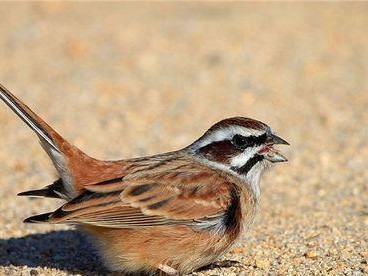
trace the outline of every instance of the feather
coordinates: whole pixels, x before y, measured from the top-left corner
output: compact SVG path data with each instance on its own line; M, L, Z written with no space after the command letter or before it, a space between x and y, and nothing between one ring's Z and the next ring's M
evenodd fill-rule
M132 228L174 224L184 224L195 227L204 228L214 227L223 221L227 210L232 203L235 186L224 179L221 175L213 174L211 170L199 164L191 164L189 158L172 160L167 162L155 160L163 164L143 175L139 172L139 177L134 178L134 173L125 178L86 186L86 191L61 207L50 215L49 222L54 223L77 223L88 224L105 227L120 228ZM173 172L172 168L180 168L186 168L181 171L177 169ZM130 166L133 171L136 166ZM182 178L184 172L186 177Z
M41 141L54 149L55 151L60 152L59 148L56 145L50 136L44 128L45 122L32 111L31 111L29 107L25 105L3 86L0 83L0 98L20 117L39 137ZM38 122L42 122L41 124Z
M62 179L59 179L52 184L45 187L41 189L27 191L19 193L18 192L18 196L31 196L38 197L57 198L64 198L65 200L65 193L63 184Z
M84 185L96 182L102 182L107 179L121 177L124 165L124 162L114 161L100 161L90 157L74 146L69 143L26 105L3 86L0 83L0 98L36 133L40 140L41 145L48 155L62 180L63 189L59 189L58 192L62 192L59 197L71 199L80 194L84 189ZM47 196L56 197L52 190L42 189L21 193L21 195L38 196Z

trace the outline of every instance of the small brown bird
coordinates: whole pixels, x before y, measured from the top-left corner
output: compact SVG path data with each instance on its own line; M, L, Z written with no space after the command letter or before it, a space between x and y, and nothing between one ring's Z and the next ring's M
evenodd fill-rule
M28 223L76 224L91 235L99 248L105 264L112 270L127 273L153 273L162 271L170 275L177 275L187 273L212 263L234 246L252 223L258 206L260 191L259 185L261 173L273 163L287 161L274 147L275 144L288 144L286 141L275 135L267 125L259 121L241 117L225 119L212 126L202 137L181 150L145 157L116 161L102 161L90 157L69 143L28 107L0 84L0 97L38 136L42 146L51 159L60 177L52 184L40 189L25 192L18 194L24 196L36 196L65 199L66 203L53 212L33 216L26 219Z

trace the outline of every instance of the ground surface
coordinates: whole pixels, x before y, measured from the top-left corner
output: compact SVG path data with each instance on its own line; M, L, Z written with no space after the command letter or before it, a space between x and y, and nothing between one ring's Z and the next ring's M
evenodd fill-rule
M222 118L235 115L254 117L266 122L292 144L285 150L290 162L277 166L263 177L261 207L254 226L244 239L243 245L226 256L241 261L241 267L202 272L197 275L331 274L368 275L368 123L368 35L368 4L219 4L131 4L1 3L0 46L0 81L25 101L66 137L88 153L99 158L125 158L167 151L183 147L198 137L212 124ZM85 238L69 227L23 225L22 219L32 214L51 210L61 203L50 200L34 200L16 197L16 192L44 186L56 177L46 156L38 145L36 137L4 105L0 103L0 275L29 275L106 274Z

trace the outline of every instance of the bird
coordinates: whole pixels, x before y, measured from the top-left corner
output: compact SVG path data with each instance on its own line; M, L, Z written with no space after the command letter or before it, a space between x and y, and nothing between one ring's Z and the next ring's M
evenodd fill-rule
M264 171L276 163L287 161L286 157L274 146L280 144L290 145L285 140L275 134L268 125L257 120L243 117L234 117L221 120L208 129L201 137L182 149L150 156L108 161L104 161L93 158L71 144L0 83L0 97L37 135L41 145L53 163L59 178L51 184L39 189L19 193L20 196L27 196L64 199L64 204L54 211L25 218L24 223L70 224L87 233L97 248L104 263L109 270L140 275L162 273L169 275L182 275L215 263L241 241L242 237L253 223L260 202L260 178Z

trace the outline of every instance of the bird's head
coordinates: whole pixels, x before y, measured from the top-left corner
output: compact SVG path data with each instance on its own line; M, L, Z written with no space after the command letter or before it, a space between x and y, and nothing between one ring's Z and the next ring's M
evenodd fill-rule
M289 145L289 143L274 134L269 126L259 121L242 117L235 117L222 120L214 125L199 139L189 146L190 151L198 158L209 165L232 173L251 182L257 182L262 172L272 164L278 162L284 162L288 160L273 146L277 144L284 144Z

